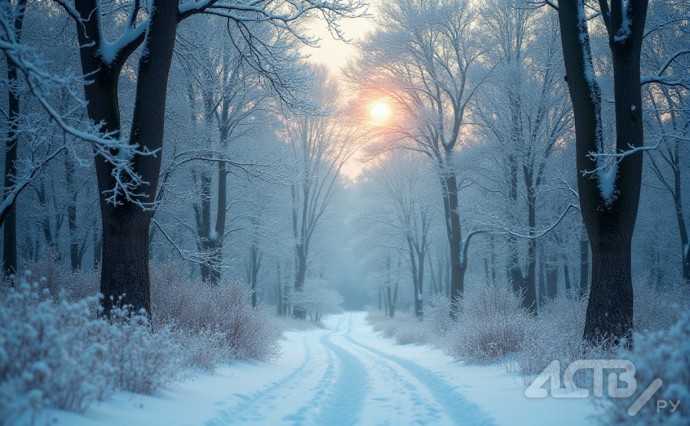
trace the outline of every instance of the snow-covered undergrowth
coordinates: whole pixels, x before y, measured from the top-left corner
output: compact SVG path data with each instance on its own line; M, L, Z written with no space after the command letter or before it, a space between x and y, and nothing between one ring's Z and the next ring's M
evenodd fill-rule
M604 342L596 346L584 346L581 339L584 329L587 298L560 298L548 301L539 311L539 315L529 322L528 332L520 347L521 351L518 355L518 364L524 379L528 382L554 360L560 361L562 365L567 365L576 359L592 359L615 358L616 354L611 351ZM650 331L667 330L680 319L682 312L688 308L687 287L681 283L667 288L656 288L643 279L634 283L634 324L637 331Z
M643 423L647 425L667 425L678 426L690 424L690 390L687 386L690 382L690 310L686 310L677 323L670 328L657 331L647 331L635 334L633 352L621 351L617 356L631 361L636 369L637 390L630 398L607 398L600 401L603 409L598 421L602 424L638 425ZM631 406L658 378L663 381L657 392L651 398L657 403L647 403L632 417L629 412Z
M522 306L521 298L516 296L508 286L496 283L471 290L466 293L460 302L456 323L450 327L446 335L445 343L447 352L453 356L477 364L485 364L498 361L507 355L517 351L525 338L529 315Z
M211 370L220 363L240 359L250 359L268 361L279 355L280 347L278 341L282 333L281 328L265 308L253 308L249 302L251 294L248 288L241 283L233 282L228 285L211 286L204 283L191 281L186 272L174 266L169 265L154 269L152 276L152 309L154 313L154 323L170 325L176 330L186 351L186 362L188 366Z
M400 344L418 343L435 345L450 355L469 364L508 363L509 370L517 369L527 385L553 361L558 360L563 368L578 359L630 359L636 367L640 388L631 398L606 400L601 421L605 424L646 421L649 416L649 424L688 424L690 396L687 386L690 381L690 309L686 285L680 284L659 289L642 280L634 284L635 309L634 325L640 333L635 336L634 351L619 353L608 347L605 342L596 346L587 346L582 344L587 298L561 298L547 301L536 316L529 315L521 306L520 299L507 286L491 285L466 293L456 320L450 320L448 300L435 300L432 308L427 308L424 321L418 321L405 312L398 312L395 319L385 318L382 312L371 311L367 319L376 329ZM657 410L651 404L631 419L626 410L642 391L658 376L667 384L654 399L680 400L685 409L671 415L669 407L663 417L653 417ZM592 376L575 377L579 386L591 387Z
M119 389L140 393L149 394L175 379L178 373L177 361L180 348L170 338L168 329L153 331L146 316L130 312L125 308L115 308L108 319L97 316L98 298L92 297L73 302L61 297L55 297L41 284L24 277L18 280L14 288L4 287L0 296L0 409L7 421L22 413L49 408L58 408L82 413L94 401L106 398Z
M173 267L152 268L153 322L143 313L132 312L126 307L119 307L112 310L109 316L99 315L98 278L96 274L69 273L49 262L35 268L45 275L40 279L30 273L0 287L0 417L10 423L13 418L52 407L82 413L93 401L106 399L118 389L143 394L151 394L195 370L212 371L221 364L240 359L268 360L278 355L281 330L266 309L250 307L248 290L238 283L213 287L184 278L182 271Z

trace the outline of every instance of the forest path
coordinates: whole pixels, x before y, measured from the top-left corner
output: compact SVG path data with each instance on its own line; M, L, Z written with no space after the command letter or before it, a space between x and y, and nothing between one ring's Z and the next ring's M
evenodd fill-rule
M350 425L355 424L379 425L422 424L492 424L491 418L466 399L459 390L433 372L411 361L395 355L384 345L377 345L377 340L383 341L365 320L365 313L347 313L326 318L327 330L321 330L317 333L297 333L290 335L302 340L301 362L291 372L248 394L236 393L226 401L217 403L218 410L212 420L205 422L209 426L232 424Z
M119 391L109 400L91 406L83 415L47 409L44 417L33 423L72 426L96 426L135 425L139 426L310 425L328 426L353 425L511 425L552 426L556 424L589 425L595 410L590 400L561 398L531 399L524 396L525 385L518 372L506 372L506 365L468 366L429 346L423 345L399 345L375 332L365 319L367 313L356 312L330 316L324 320L326 328L286 332L281 344L284 353L273 362L239 362L219 368L214 374L198 373L150 396Z

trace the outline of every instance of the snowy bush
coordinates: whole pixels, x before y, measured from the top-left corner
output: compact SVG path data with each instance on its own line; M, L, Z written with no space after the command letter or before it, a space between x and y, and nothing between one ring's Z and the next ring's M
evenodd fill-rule
M108 348L105 361L113 367L113 379L118 388L136 393L151 394L174 381L179 375L179 361L181 348L172 339L170 329L166 327L162 327L154 333L145 312L132 313L128 306L113 308L109 316L110 332L96 337Z
M106 362L108 349L92 337L107 334L109 327L105 321L92 318L89 304L98 303L96 298L88 299L75 303L53 301L48 291L42 288L36 283L29 284L26 279L21 279L14 289L4 289L0 302L0 399L0 411L7 420L23 412L37 411L49 407L81 412L94 400L106 397L114 390L114 383L106 379L113 374L113 368Z
M690 310L685 310L677 324L666 330L651 332L636 333L634 337L634 352L621 351L619 357L630 360L636 368L635 377L638 385L635 394L628 398L619 399L611 398L605 399L601 404L604 410L598 419L602 424L657 425L673 425L682 426L690 424L690 359ZM645 405L632 417L627 411L645 389L657 379L664 381L661 387ZM672 413L670 406L662 410L657 409L656 401L671 401L678 406Z
M539 316L529 323L525 340L521 343L518 365L525 382L529 383L535 375L539 374L551 361L558 360L565 366L577 359L609 358L615 356L604 342L596 346L584 346L582 340L587 304L587 298L577 299L559 298L548 302L539 312ZM664 289L658 289L648 285L645 280L639 280L634 285L634 327L639 331L667 329L679 319L684 307L688 307L687 288L682 284Z
M445 347L448 353L455 357L473 363L489 363L499 360L507 354L517 351L525 338L529 314L521 307L521 298L515 295L511 289L504 285L498 284L492 284L467 291L460 302L460 310L456 322L449 330L445 338Z
M99 301L95 296L74 302L52 296L43 283L29 283L30 277L24 277L17 281L15 288L3 287L0 296L0 408L4 420L50 407L82 413L92 401L106 398L118 388L141 393L152 393L177 376L178 346L171 341L169 331L164 329L154 334L145 315L133 315L125 308L114 309L109 320L97 316Z
M582 340L587 302L585 298L579 299L560 298L549 300L539 311L539 315L527 324L525 338L520 345L520 352L517 358L518 367L526 383L530 383L535 376L543 371L546 366L555 360L559 360L562 365L566 365L582 356Z
M229 361L233 358L231 351L226 343L225 334L221 331L208 328L194 330L186 328L173 329L172 338L181 348L180 365L186 370L200 370L206 372L213 372L219 365Z
M410 344L425 344L430 342L429 337L430 337L429 332L425 323L412 318L410 318L411 320L406 321L394 331L394 338L397 344L403 345Z
M451 307L450 298L446 296L433 296L429 305L425 310L424 323L431 334L437 336L443 336L450 330L454 323L450 315L450 311Z
M303 291L297 292L293 292L290 297L290 301L296 309L301 309L308 314L313 321L318 322L323 315L341 313L342 296L335 290L328 288L325 280L317 279L310 279L305 282Z
M52 248L46 248L41 261L27 263L23 268L30 271L33 277L40 277L40 285L49 290L51 295L56 299L61 297L71 301L75 301L94 296L98 294L100 287L100 271L86 270L88 271L70 271L68 267L60 263L58 255Z
M679 320L682 312L690 306L690 299L687 295L690 293L690 289L682 280L667 287L661 288L657 288L650 284L649 280L645 279L635 281L633 289L634 291L634 326L637 331L655 331L669 328Z
M217 361L221 360L226 362L236 359L270 360L278 355L280 348L278 343L281 333L272 316L263 308L253 308L250 303L250 290L237 282L226 285L214 286L187 278L181 269L170 265L165 267L152 271L152 299L154 324L171 324L176 333L200 333L197 339L176 339L182 342L186 353L197 354L187 357L185 361L188 365L208 370ZM205 343L213 344L206 351L218 350L217 352L204 354L201 345Z
M438 334L438 330L433 330L432 322L427 320L427 317L422 321L408 313L401 311L397 313L395 318L388 318L382 312L374 311L370 311L367 316L367 321L371 324L374 331L381 331L384 337L394 339L396 343L401 345L414 344L431 344Z

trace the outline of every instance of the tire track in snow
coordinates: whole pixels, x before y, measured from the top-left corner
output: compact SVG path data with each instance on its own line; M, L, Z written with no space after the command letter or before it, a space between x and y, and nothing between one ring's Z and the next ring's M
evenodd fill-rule
M272 383L259 390L248 395L239 393L233 395L240 400L234 402L234 406L219 412L216 418L210 420L204 423L207 426L219 426L229 424L234 424L251 421L258 422L265 420L265 413L269 412L274 405L272 405L280 395L291 390L298 391L304 379L308 378L313 372L310 368L314 363L314 356L312 351L304 340L305 355L304 360L300 363L298 367L282 379Z
M319 340L322 345L329 350L328 365L324 376L319 382L315 397L307 404L301 408L295 413L285 417L284 420L292 421L296 424L304 424L308 413L318 408L319 413L309 424L325 425L330 424L341 424L350 425L358 422L365 398L369 388L367 379L368 375L364 366L356 357L338 345L332 342L331 338L340 331L342 320L333 332L323 336ZM336 372L334 357L338 359L339 367Z
M427 387L414 378L410 379L403 376L399 371L405 371L409 377L410 373L399 365L364 348L352 343L351 338L352 322L350 317L347 331L343 337L350 352L355 352L359 354L358 358L363 359L368 371L376 371L379 379L375 382L380 385L386 383L385 387L378 392L382 395L370 399L375 403L379 403L379 407L403 417L406 424L438 424L443 421L448 421L448 415L444 415L444 407L435 401L433 393L429 390L426 397L419 390L420 385Z
M356 341L348 333L343 337L348 341L354 345L374 355L399 365L427 388L441 406L442 405L446 413L458 424L487 425L493 425L494 423L491 417L485 413L476 405L470 402L454 388L433 372L411 361L392 355L388 354ZM348 316L349 328L351 327L353 313Z

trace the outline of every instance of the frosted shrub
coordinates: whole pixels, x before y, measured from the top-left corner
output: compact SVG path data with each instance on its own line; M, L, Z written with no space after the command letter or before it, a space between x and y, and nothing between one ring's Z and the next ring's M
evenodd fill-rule
M25 269L30 270L33 277L40 277L40 285L49 290L51 295L55 298L62 297L71 301L75 301L90 297L97 295L100 289L100 271L94 271L90 270L82 271L70 271L68 267L61 264L57 255L51 248L45 250L43 259L37 262L32 262L25 265Z
M383 313L375 311L370 311L367 316L367 320L372 326L374 331L381 332L385 338L393 338L397 344L427 343L429 338L427 329L424 324L406 313L401 311L397 312L395 318L388 318Z
M445 345L447 351L453 356L472 363L489 363L499 360L507 354L517 351L525 338L529 316L521 305L521 298L516 296L511 289L504 285L498 284L493 284L467 291L460 304L460 310L457 320L447 333Z
M685 310L677 324L666 330L635 334L633 353L622 351L619 356L632 362L636 369L637 391L631 397L623 399L605 399L601 405L604 410L599 417L601 424L656 425L684 426L690 424L690 390L687 386L690 382L690 310ZM630 416L627 411L631 405L650 384L658 378L664 382L662 386L635 416ZM656 400L671 401L679 406L673 413L669 407L657 411Z
M178 328L173 330L172 337L178 345L182 348L181 353L180 364L184 369L193 370L200 370L206 372L213 372L219 365L232 359L232 355L231 350L226 343L225 334L221 331L208 328L204 328L197 330L193 330L186 328Z
M304 285L304 291L296 292L291 293L290 300L295 309L301 309L308 314L314 322L318 322L323 315L342 313L341 306L343 299L339 292L333 289L327 287L327 281L320 279L308 279Z
M109 321L111 326L108 334L99 336L107 347L107 361L113 368L113 378L118 388L136 393L151 394L175 380L179 374L179 361L181 348L172 339L170 329L166 327L162 327L154 333L144 312L133 313L126 307L116 307L111 310Z
M189 366L209 370L214 363L222 360L226 362L238 359L270 360L277 356L280 348L278 342L281 332L271 315L262 308L253 308L250 303L250 290L237 282L227 285L212 286L201 282L195 282L184 276L184 272L174 266L168 266L152 271L152 300L154 315L154 324L172 324L176 333L197 333L199 338L187 340L178 338L184 347L184 352L193 354L184 360ZM200 347L204 342L213 344L208 348Z
M0 397L0 418L9 421L17 416L39 411L46 408L53 408L82 412L95 400L105 399L118 389L151 394L176 377L179 348L172 342L168 329L153 332L145 315L132 315L127 308L115 308L108 319L97 317L99 299L95 296L74 302L52 296L43 282L28 284L28 277L18 280L15 288L3 287L0 296Z
M435 296L431 299L431 303L425 309L424 323L428 331L429 336L435 339L441 339L450 330L454 323L454 322L450 316L451 305L450 300L447 296Z
M558 298L550 300L539 311L539 315L527 324L525 338L520 345L520 352L517 358L518 366L525 382L530 383L534 376L542 372L545 367L554 360L559 360L562 365L567 365L571 362L581 357L582 349L581 340L584 329L584 325L587 302L585 298L579 299Z
M114 371L107 361L107 348L92 337L109 333L108 322L91 317L92 305L98 303L95 297L72 303L63 300L56 302L52 300L47 290L41 288L37 283L30 284L21 279L15 289L5 289L0 299L0 386L0 412L6 420L25 412L37 411L49 407L79 412L83 412L92 400L106 398L114 389L114 383L108 379Z
M669 328L679 320L682 312L690 306L690 298L687 296L690 291L687 285L681 280L673 285L663 288L656 288L645 279L641 279L634 283L634 326L637 331L655 331Z
M412 320L401 323L399 327L395 330L394 336L396 343L401 345L412 344L424 344L430 342L429 333L425 323L413 319Z

